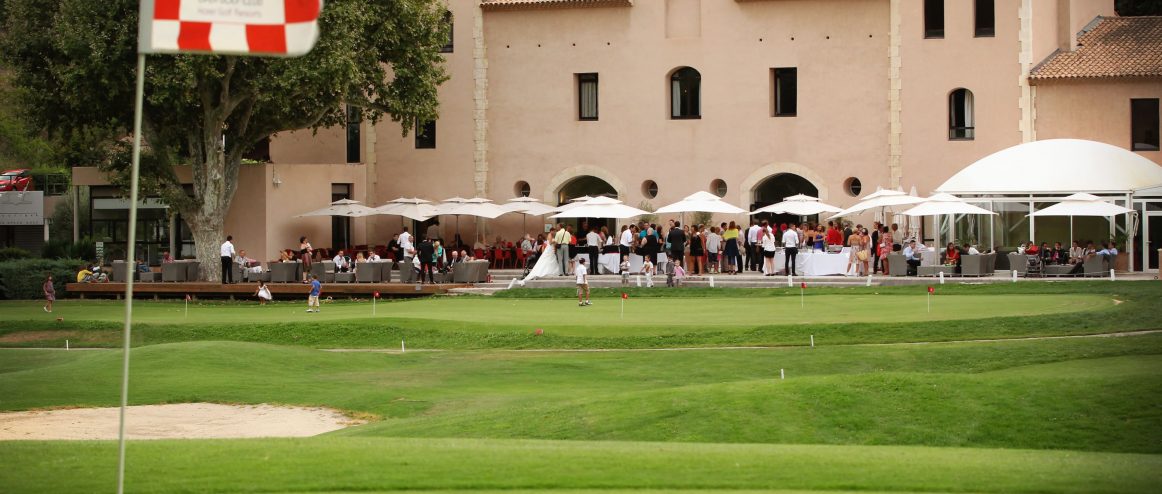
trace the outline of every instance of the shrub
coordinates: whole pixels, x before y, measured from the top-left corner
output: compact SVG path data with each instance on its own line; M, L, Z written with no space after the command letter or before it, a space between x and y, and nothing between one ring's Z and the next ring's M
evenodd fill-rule
M54 285L58 297L63 297L65 293L65 284L74 280L79 267L83 265L85 261L74 259L62 259L58 260L42 259L18 259L4 262L0 262L0 299L39 299L43 297L43 291L42 287L45 275L50 273L53 275Z
M23 249L12 247L0 249L0 262L19 259L26 259L32 257L31 253Z
M72 243L67 240L50 240L45 243L42 253L42 257L49 259L85 259L92 260L96 259L96 252L95 241L90 237L85 236L78 243Z

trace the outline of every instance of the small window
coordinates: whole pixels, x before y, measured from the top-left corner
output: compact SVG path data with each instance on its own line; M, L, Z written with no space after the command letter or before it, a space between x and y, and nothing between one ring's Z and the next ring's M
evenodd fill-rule
M514 186L514 195L517 197L529 197L531 193L531 187L527 181L518 181Z
M995 36L995 0L975 0L975 13L974 32L976 37L991 37Z
M721 179L716 179L711 182L710 186L711 192L720 197L725 197L728 191L728 187L725 181Z
M949 140L974 140L974 112L973 93L967 89L959 88L950 93L949 98Z
M578 91L578 119L584 121L594 121L598 120L598 73L583 73L576 75Z
M657 198L656 197L658 193L658 186L656 182L652 180L647 180L643 182L641 189L643 196L649 199Z
M945 23L944 16L944 0L924 0L924 38L944 38L944 27Z
M1158 151L1160 147L1159 112L1159 98L1151 99L1131 99L1132 151Z
M859 178L854 177L850 177L843 182L843 188L848 195L852 197L858 197L862 190L862 183Z
M684 67L675 71L671 77L671 119L700 119L700 73L695 69L688 67Z
M797 68L773 68L774 80L774 116L795 116L797 112Z
M417 120L415 130L415 149L436 149L436 121L418 122Z
M347 163L359 163L361 158L361 135L360 131L362 116L360 108L348 105L346 109L346 149Z
M445 45L441 47L440 52L443 53L452 53L454 49L454 27L453 16L450 11L446 11L444 15L443 22L447 25L448 33L448 37Z

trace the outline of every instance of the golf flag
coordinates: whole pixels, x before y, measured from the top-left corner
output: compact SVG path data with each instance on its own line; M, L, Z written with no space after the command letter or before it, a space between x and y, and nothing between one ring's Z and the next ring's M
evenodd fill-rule
M138 53L199 53L290 57L304 55L310 51L319 36L317 21L323 7L323 0L140 0L140 11Z
M376 299L380 298L380 292L376 291L373 294L374 298Z
M622 292L621 294L621 298L624 300L628 299L628 295L626 292Z
M933 294L934 292L934 288L933 286L929 286L928 285L927 290L929 294Z
M801 282L801 289L805 289L807 285L806 284L804 281L802 284Z
M185 300L188 301L192 300L191 299L191 296L188 294L185 295Z

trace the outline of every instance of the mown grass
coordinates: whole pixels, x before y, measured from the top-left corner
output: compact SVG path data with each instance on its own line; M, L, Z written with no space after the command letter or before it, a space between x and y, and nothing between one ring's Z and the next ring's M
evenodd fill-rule
M1133 337L961 344L838 347L809 349L615 352L433 352L398 355L337 353L265 345L213 342L148 346L133 353L132 404L198 401L321 405L382 417L382 421L344 431L340 435L677 441L728 443L883 444L1029 448L1162 453L1162 379L1162 334ZM119 352L77 352L68 362L55 361L0 375L0 408L12 410L59 406L112 406L118 401ZM785 369L788 379L778 381L779 369ZM1042 371L1027 366L1052 363ZM1 361L14 352L0 352Z
M378 305L398 318L369 318L367 303L345 302L325 307L324 318L307 319L298 304L261 308L235 303L208 303L191 310L190 321L174 312L182 304L137 302L149 322L135 327L130 404L183 402L270 403L332 407L373 418L373 422L311 439L144 441L130 443L128 481L131 491L236 492L492 492L744 492L748 491L1017 492L1156 492L1162 475L1162 333L1021 341L1009 338L1156 330L1162 283L1069 282L939 287L939 299L989 300L992 305L966 305L956 319L906 321L901 311L923 296L923 287L809 290L808 301L821 316L807 324L778 316L798 309L798 290L659 290L630 297L650 317L625 325L609 318L603 333L583 332L593 322L548 324L542 337L529 331L530 311L577 317L570 291L515 292L496 298L449 298ZM0 349L0 410L117 405L121 352ZM111 489L117 460L114 442L0 442L0 492L91 492ZM27 345L80 340L92 345L116 345L118 304L65 301L60 324L29 303L0 303L10 316L0 324L0 345ZM405 353L327 353L310 347L396 348L405 337L410 351ZM771 323L734 316L742 311L771 308ZM616 290L601 295L594 308L618 304ZM486 322L462 316L467 309L488 311ZM845 323L852 305L870 317ZM772 346L754 349L712 348L733 345ZM944 342L979 338L1001 338L990 342ZM995 307L1017 312L996 318ZM1081 305L1046 307L1055 300ZM812 333L819 347L806 347Z
M809 289L805 309L798 307L798 289L676 290L641 290L631 293L624 325L620 315L619 290L604 290L594 307L579 308L564 299L566 292L550 290L503 293L499 298L465 297L379 303L374 319L367 302L339 302L326 306L322 314L304 314L297 303L258 308L252 304L215 302L193 305L187 319L182 303L137 301L134 342L141 345L186 341L224 340L326 347L369 348L398 347L402 339L417 348L461 349L482 348L652 348L690 346L803 345L813 334L832 343L946 341L961 338L1000 338L1084 334L1158 328L1152 305L1162 296L1162 283L1111 281L942 286L937 289L932 314L927 314L924 287L832 288ZM53 314L44 314L35 303L0 303L10 316L0 323L0 346L64 346L66 338L73 344L110 347L119 345L121 305L107 301L67 301ZM532 334L537 327L547 331L542 337Z
M127 484L133 492L328 492L434 490L465 492L526 490L532 492L643 492L721 492L743 490L921 492L1114 493L1155 492L1162 459L1155 455L1013 450L846 446L673 444L618 442L320 437L294 440L144 441L130 444ZM116 469L116 444L111 442L7 443L0 450L0 482L7 492L97 492L111 489Z

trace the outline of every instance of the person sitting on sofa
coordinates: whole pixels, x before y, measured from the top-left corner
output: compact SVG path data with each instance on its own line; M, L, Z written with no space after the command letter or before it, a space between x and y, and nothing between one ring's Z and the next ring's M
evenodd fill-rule
M349 267L347 258L344 254L344 250L339 250L336 256L332 259L335 266L335 272L340 273L349 272Z
M906 274L909 276L916 276L918 268L921 264L921 255L916 248L916 240L911 240L903 250L903 253L908 266Z

